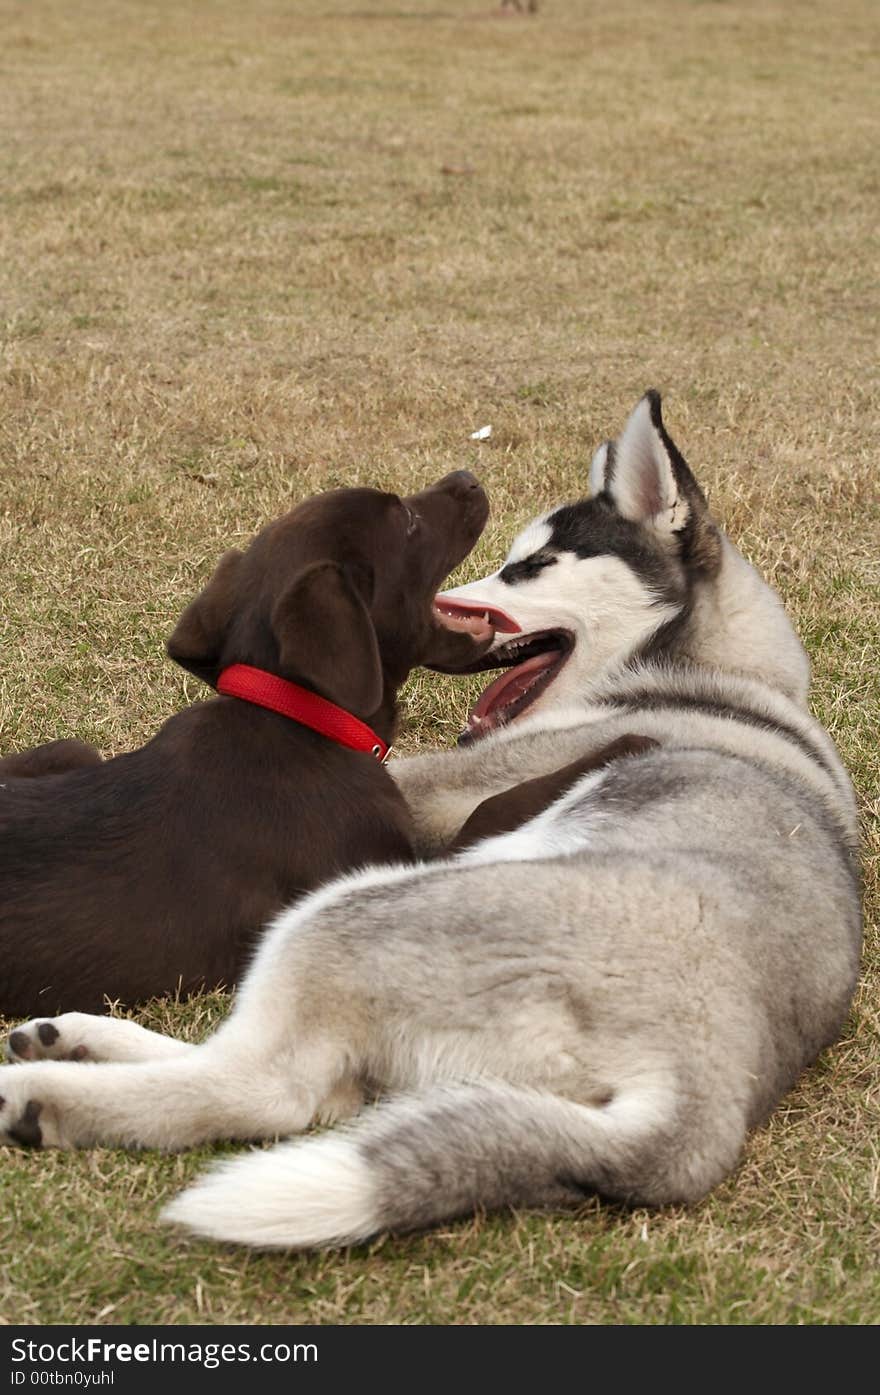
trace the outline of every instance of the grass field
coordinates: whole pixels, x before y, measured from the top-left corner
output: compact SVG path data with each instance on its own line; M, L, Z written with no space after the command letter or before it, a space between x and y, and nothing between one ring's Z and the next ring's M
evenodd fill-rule
M478 471L493 500L493 518L466 574L496 565L514 528L547 504L585 491L588 456L650 384L664 390L667 420L733 537L779 588L814 659L813 710L831 729L859 787L865 837L866 946L864 982L843 1043L827 1053L749 1146L740 1170L698 1208L650 1214L593 1204L574 1216L504 1215L331 1256L256 1255L184 1241L156 1225L158 1205L204 1166L205 1156L0 1154L0 1314L7 1323L103 1322L588 1323L877 1323L880 1319L878 952L878 653L880 397L877 372L880 35L874 1L545 0L537 15L501 18L479 0L150 0L0 0L0 542L3 580L0 751L74 733L110 753L133 747L202 689L163 657L163 639L221 551L312 490L349 481L409 489L462 465ZM468 703L468 681L419 677L410 684L404 750L452 741ZM225 1009L217 996L188 1005L156 1004L141 1019L198 1035ZM477 446L469 433L490 422L492 440Z

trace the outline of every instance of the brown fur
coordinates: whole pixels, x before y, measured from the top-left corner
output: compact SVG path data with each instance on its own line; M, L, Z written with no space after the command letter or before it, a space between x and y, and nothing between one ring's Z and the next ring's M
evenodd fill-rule
M57 742L0 762L0 1013L10 1016L101 1010L107 999L132 1003L162 993L236 982L259 930L276 911L341 871L371 862L412 858L409 812L388 773L371 755L351 751L276 713L230 697L216 697L173 716L144 748L104 762L80 742ZM445 576L467 554L484 526L489 506L474 477L459 471L407 501L366 489L340 490L312 498L259 533L245 553L227 552L205 589L184 612L167 646L172 658L210 683L232 662L251 664L301 683L355 713L388 742L394 736L397 690L413 666L428 661L464 665L489 645L492 631L441 625L431 603Z
M525 781L483 801L469 817L449 847L448 852L461 851L484 839L511 832L544 811L571 788L582 776L600 769L622 757L639 754L659 744L653 738L626 734L594 753L574 761L548 774Z

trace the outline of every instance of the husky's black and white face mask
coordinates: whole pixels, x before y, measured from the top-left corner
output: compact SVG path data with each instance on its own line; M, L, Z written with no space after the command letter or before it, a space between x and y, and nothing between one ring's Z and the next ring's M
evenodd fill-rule
M590 473L591 496L554 509L535 520L517 536L501 569L486 578L440 595L436 603L445 614L461 618L485 614L496 629L495 643L470 672L499 667L505 670L483 693L471 713L461 741L473 741L529 713L577 707L592 683L611 667L656 650L685 626L695 586L717 572L722 541L697 483L663 425L659 394L650 391L637 405L617 443L606 442L594 456Z

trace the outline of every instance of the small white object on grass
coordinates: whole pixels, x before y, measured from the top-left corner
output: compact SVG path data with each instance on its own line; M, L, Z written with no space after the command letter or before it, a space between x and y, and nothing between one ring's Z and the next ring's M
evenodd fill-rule
M492 425L487 425L471 433L470 439L478 441L481 441L489 439L492 433Z

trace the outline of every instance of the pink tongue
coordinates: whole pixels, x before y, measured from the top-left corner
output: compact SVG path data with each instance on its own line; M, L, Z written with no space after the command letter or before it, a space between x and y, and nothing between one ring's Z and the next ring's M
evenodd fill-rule
M559 659L559 654L556 650L531 657L512 670L508 670L484 690L472 711L471 718L484 718L490 713L520 697L531 687L536 675L554 665Z

